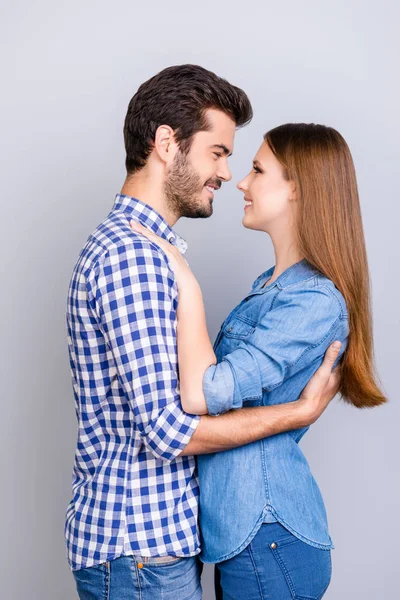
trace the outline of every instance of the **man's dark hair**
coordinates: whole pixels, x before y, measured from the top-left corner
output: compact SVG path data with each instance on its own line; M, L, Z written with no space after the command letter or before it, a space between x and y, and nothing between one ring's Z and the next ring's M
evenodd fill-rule
M253 113L250 101L244 91L200 66L187 64L169 67L163 70L141 85L129 104L124 126L124 134L126 153L126 168L128 174L132 174L144 167L153 148L157 128L162 125L169 125L174 131L176 139L182 152L188 153L195 133L207 130L209 126L205 117L206 109L218 109L230 116L238 128L245 125L252 119Z

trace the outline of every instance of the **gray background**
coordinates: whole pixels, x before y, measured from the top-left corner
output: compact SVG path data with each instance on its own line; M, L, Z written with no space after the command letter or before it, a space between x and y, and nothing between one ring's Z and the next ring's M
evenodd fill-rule
M1 558L3 599L64 600L75 599L74 584L66 563L63 536L64 513L69 501L76 428L66 343L64 316L67 286L76 257L88 234L108 212L124 178L122 126L128 102L140 83L167 65L188 62L199 63L246 89L254 105L255 117L251 125L238 133L231 163L235 183L250 169L250 161L267 129L288 121L320 122L336 127L347 139L356 163L372 279L376 358L382 384L391 401L386 407L363 412L335 402L301 442L325 497L336 549L333 554L334 574L326 599L392 600L398 593L399 478L397 441L399 414L397 386L399 334L398 227L399 97L397 60L399 11L394 0L368 3L356 0L264 2L182 2L86 1L62 3L50 1L0 3L2 82L1 107L2 273L2 411L5 416L2 429ZM176 229L190 242L188 258L203 287L211 336L260 272L274 264L269 237L241 227L243 200L232 181L216 196L214 217L204 221L181 221ZM205 569L204 599L213 598L210 570Z

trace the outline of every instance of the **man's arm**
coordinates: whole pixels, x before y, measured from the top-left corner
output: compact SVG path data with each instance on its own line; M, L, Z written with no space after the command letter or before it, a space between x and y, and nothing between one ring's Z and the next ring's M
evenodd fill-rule
M203 454L227 450L237 447L286 431L305 427L316 421L339 390L340 372L339 366L332 372L333 366L338 356L341 344L336 342L328 348L322 364L310 380L303 392L299 400L281 405L245 408L229 412L216 417L210 416L201 416L199 424L190 441L180 455L192 455Z

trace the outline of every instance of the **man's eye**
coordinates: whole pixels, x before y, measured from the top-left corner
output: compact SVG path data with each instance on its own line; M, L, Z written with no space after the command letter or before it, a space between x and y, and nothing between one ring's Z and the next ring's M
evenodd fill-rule
M222 157L222 154L217 152L214 152L214 154L218 159Z

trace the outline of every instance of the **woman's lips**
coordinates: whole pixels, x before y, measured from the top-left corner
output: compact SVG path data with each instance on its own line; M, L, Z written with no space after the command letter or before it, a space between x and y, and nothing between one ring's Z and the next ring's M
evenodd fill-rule
M252 201L245 197L244 200L245 201L245 205L244 210L247 210L252 205Z

